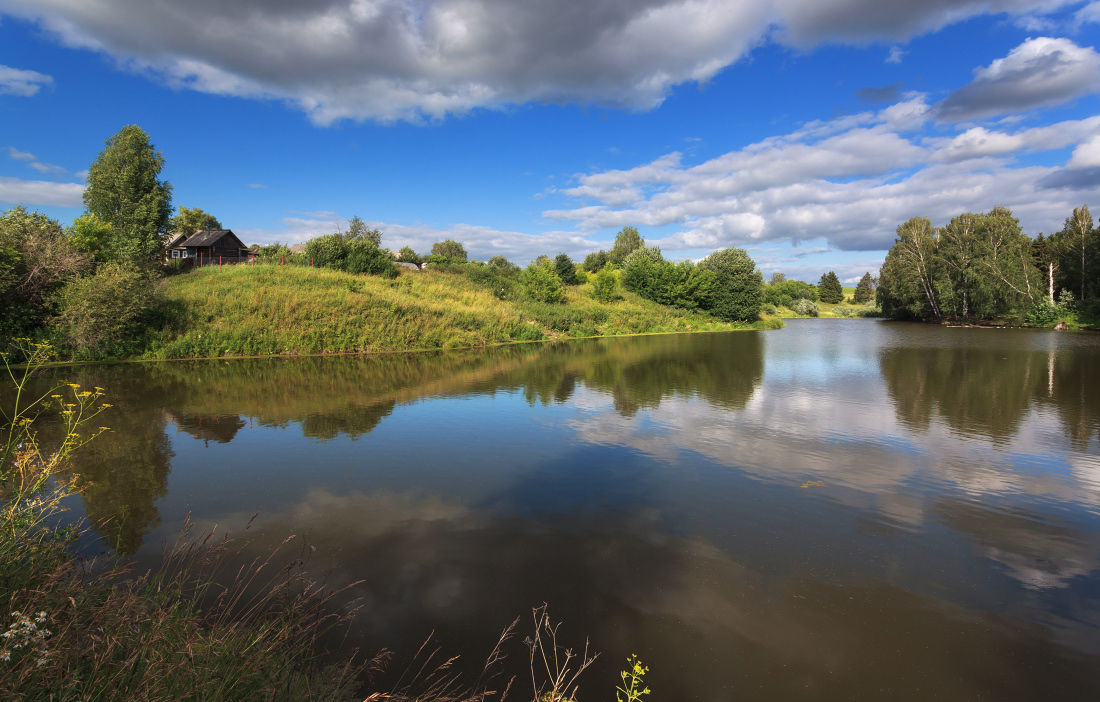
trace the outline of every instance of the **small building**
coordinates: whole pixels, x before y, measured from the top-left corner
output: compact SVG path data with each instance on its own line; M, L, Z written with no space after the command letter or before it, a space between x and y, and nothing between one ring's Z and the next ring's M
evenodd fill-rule
M197 265L205 265L221 263L236 263L248 260L249 254L248 249L232 231L227 229L199 231L169 249L170 259L182 259L189 263Z

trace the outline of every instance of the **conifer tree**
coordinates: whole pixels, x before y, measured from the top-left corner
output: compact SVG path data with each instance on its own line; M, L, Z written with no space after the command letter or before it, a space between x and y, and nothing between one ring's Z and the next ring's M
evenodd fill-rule
M860 279L853 297L853 302L860 304L867 302L874 298L874 280L869 271Z
M842 302L844 297L842 286L834 271L830 271L822 276L818 284L818 292L820 300L825 303L834 304Z

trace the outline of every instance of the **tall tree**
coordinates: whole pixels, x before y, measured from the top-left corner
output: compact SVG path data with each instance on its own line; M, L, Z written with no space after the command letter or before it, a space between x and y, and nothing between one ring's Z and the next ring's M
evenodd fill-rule
M631 226L625 226L620 230L616 236L614 244L610 253L610 259L613 264L617 266L621 266L628 255L635 250L645 246L645 242L635 227Z
M927 218L914 217L897 227L897 238L880 271L876 300L884 313L892 317L914 317L924 319L932 318L940 320L945 316L938 282L941 267L937 250L937 233Z
M737 248L729 248L713 252L699 264L700 268L713 272L715 276L709 310L718 317L728 321L752 321L758 318L763 301L763 276L745 250Z
M844 298L843 288L835 272L831 271L823 274L817 286L820 300L825 303L834 304L842 302Z
M785 282L786 278L785 274L781 272L776 272L771 275L769 282L770 285L777 285Z
M866 272L857 285L853 298L853 302L860 304L868 302L874 298L874 293L875 281L870 272Z
M161 152L155 151L146 133L137 125L129 125L105 141L106 145L89 168L88 185L83 195L86 212L110 223L113 231L111 257L120 260L150 260L159 256L161 251L160 236L167 232L172 208L171 201L172 185L159 179L165 161Z
M1097 248L1096 235L1093 225L1093 220L1087 204L1079 208L1075 208L1071 216L1066 218L1063 229L1059 234L1056 245L1062 261L1063 278L1067 288L1072 285L1073 293L1078 295L1078 300L1083 302L1089 291L1089 284Z
M212 215L199 208L189 208L180 206L178 210L178 214L169 220L168 226L171 233L180 233L190 236L199 231L222 229L222 224Z

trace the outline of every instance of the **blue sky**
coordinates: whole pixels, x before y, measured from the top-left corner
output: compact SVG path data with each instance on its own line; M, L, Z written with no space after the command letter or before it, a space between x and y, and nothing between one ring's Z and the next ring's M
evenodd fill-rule
M1008 205L1029 234L1058 230L1075 205L1097 204L1100 177L1100 2L1044 0L526 0L0 0L0 208L22 203L68 222L81 213L82 175L108 138L126 124L141 125L164 156L176 206L202 207L249 243L296 242L332 231L356 214L384 231L383 245L428 251L433 241L455 237L478 259L501 253L522 265L540 254L583 254L607 246L622 225L635 225L671 259L698 258L724 246L746 247L763 271L813 281L829 269L848 282L879 266L899 224L912 216L928 216L937 227L958 213Z

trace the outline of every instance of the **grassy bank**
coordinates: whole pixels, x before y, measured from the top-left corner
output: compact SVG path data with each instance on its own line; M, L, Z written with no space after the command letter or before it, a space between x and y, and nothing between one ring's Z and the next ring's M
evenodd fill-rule
M168 280L168 297L174 318L144 354L149 358L189 358L291 354L344 353L455 348L523 341L631 334L780 328L782 324L777 318L766 318L753 324L724 323L709 315L662 306L624 291L614 303L600 303L592 297L591 284L568 287L565 304L547 304L525 299L501 299L491 290L458 273L443 271L404 272L393 280L304 267L267 265L207 268Z

